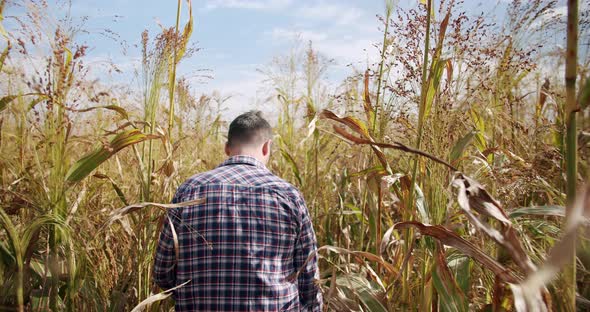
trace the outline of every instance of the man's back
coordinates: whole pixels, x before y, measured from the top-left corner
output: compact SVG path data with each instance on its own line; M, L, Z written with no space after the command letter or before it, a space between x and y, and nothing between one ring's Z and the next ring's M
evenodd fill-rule
M233 156L216 169L192 177L180 186L174 199L176 203L201 198L207 200L204 204L169 210L169 216L178 237L178 259L174 247L174 241L169 222L165 222L156 256L154 278L157 284L164 289L173 287L186 281L192 281L174 292L177 311L298 311L319 310L321 299L318 288L312 282L317 276L317 264L314 257L297 278L291 278L304 264L309 255L316 250L316 240L303 199L296 188L274 175L261 163L251 156Z

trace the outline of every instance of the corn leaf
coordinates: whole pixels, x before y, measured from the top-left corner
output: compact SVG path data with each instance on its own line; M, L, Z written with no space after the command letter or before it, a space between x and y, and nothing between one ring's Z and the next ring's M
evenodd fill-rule
M524 281L518 284L510 284L514 297L516 311L520 312L529 311L549 311L548 302L548 295L545 286L555 277L562 267L563 267L572 261L571 255L575 249L579 229L590 215L590 183L584 186L572 205L571 214L568 218L564 231L566 231L560 242L555 243L553 247L550 251L546 261L534 272L526 277Z
M108 180L118 196L122 203L127 206L129 204L124 194L120 188L115 182L112 178L104 174L98 173L97 173L93 175L93 176L100 179L104 179Z
M473 139L477 132L475 131L471 131L458 141L457 142L453 147L450 154L450 161L453 162L462 157L463 153L465 150L469 145Z
M85 156L79 160L71 167L66 176L66 180L72 182L77 182L83 179L104 162L119 151L128 146L142 142L147 140L159 138L159 136L145 134L136 129L123 131L115 136L107 146L103 146Z
M8 34L5 29L3 25L4 15L3 17L3 12L4 6L6 2L4 1L0 1L0 36L1 34L4 38L8 40L9 38Z
M459 205L472 224L479 230L483 232L504 248L518 266L526 273L536 270L535 264L533 264L521 243L517 233L501 206L478 182L458 172L451 184L458 188L458 201ZM501 229L497 230L493 228L483 220L478 219L472 212L472 209L484 216L494 218L501 223Z
M470 242L462 238L453 232L440 225L426 225L422 223L413 221L394 223L393 229L400 230L410 228L415 228L423 235L429 236L434 238L444 245L450 246L455 248L464 254L472 258L485 267L493 272L504 281L511 282L520 280L509 270Z
M0 56L0 72L2 71L4 64L9 52L10 48L10 44L9 41L6 47Z
M283 148L280 149L282 157L287 161L287 162L291 168L294 175L297 181L299 186L303 186L303 183L299 169L297 164L291 155Z
M191 282L191 280L189 280L177 286L157 294L155 294L149 297L141 302L130 311L133 312L137 312L144 311L150 307L153 303L166 299L171 296L173 291L182 287Z
M527 215L546 216L552 216L565 217L565 208L562 206L548 205L546 206L542 206L524 207L516 209L510 212L508 216L511 218L516 218Z
M442 244L438 243L437 254L432 272L433 283L439 295L439 301L441 305L441 311L468 311L468 301L464 294L457 284L457 283L446 262L443 250Z
M346 117L340 117L328 110L323 110L320 114L320 118L325 118L333 120L343 124L347 126L352 130L361 136L361 140L367 141L373 143L374 141L368 130L367 126L361 121L356 118L348 116ZM384 154L379 147L375 145L371 145L371 147L378 158L382 165L389 174L394 174ZM334 129L337 131L339 130L335 125Z
M437 59L435 63L428 81L428 86L426 94L424 110L423 115L423 119L425 119L429 116L435 96L438 91L442 75L447 63L447 59Z
M123 107L115 105L107 105L105 106L98 106L82 109L73 110L73 111L80 112L87 112L92 111L98 109L106 109L111 110L119 114L122 118L126 119L130 119L127 112Z
M369 88L369 72L368 68L365 72L364 81L364 99L363 104L368 123L370 123L375 120L375 111L371 103Z
M420 150L415 149L398 142L386 143L380 143L365 139L357 137L349 133L343 128L335 125L333 128L340 135L356 144L363 145L369 145L380 148L390 148L423 156L443 165L444 165L455 171L459 170L453 166L445 161L435 156L429 154ZM378 154L380 161L382 156L383 158L382 163L388 164L383 153L380 149L377 151L381 152Z
M0 112L7 108L8 104L17 98L18 98L18 95L10 95L0 98Z
M153 206L163 210L170 209L179 208L193 205L197 205L205 203L206 199L202 198L197 199L193 200L175 204L165 204L149 202L139 203L130 205L113 211L105 223L100 229L103 229L109 226L116 221L122 218L126 215L133 212L141 209L147 207Z
M6 109L11 102L18 98L26 96L39 95L42 97L44 97L46 96L40 93L26 93L28 94L14 95L8 95L1 98L0 99L0 112L1 112Z
M348 274L350 275L340 276L336 278L337 287L349 289L353 294L355 294L362 303L367 309L367 311L376 312L388 312L387 308L381 303L379 299L382 295L383 291L375 283L370 281L365 277L358 274Z
M10 216L6 213L2 207L0 207L0 228L4 228L6 230L9 246L6 246L6 248L11 247L12 251L13 251L12 255L19 265L22 265L24 250L22 246L21 239L19 235L16 227L10 218Z

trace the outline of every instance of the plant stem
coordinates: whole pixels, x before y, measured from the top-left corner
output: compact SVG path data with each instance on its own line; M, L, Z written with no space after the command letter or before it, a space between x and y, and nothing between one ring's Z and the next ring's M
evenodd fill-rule
M566 59L565 77L566 97L565 109L566 115L566 153L565 157L566 161L566 191L567 197L566 222L568 222L572 212L574 199L576 195L577 165L577 140L576 117L577 106L575 89L576 85L577 52L578 38L578 0L568 0L567 50ZM566 291L568 306L566 307L568 311L575 311L576 307L575 299L576 289L576 252L575 248L570 256L572 264L564 270L566 282L569 286Z
M377 92L375 106L375 113L373 117L372 126L373 134L376 128L377 111L381 112L380 113L380 131L378 137L379 139L383 138L385 114L383 107L379 107L380 103L380 98L383 76L383 71L385 60L385 55L388 44L387 43L387 39L389 24L389 20L391 15L392 9L390 4L386 4L386 12L384 33L382 47L379 69L378 80Z
M176 17L175 34L174 41L173 62L171 68L172 71L170 76L169 87L169 112L168 129L168 133L170 142L172 138L172 134L174 123L174 100L176 73L177 57L179 28L180 16L182 4L182 0L178 0L177 12Z

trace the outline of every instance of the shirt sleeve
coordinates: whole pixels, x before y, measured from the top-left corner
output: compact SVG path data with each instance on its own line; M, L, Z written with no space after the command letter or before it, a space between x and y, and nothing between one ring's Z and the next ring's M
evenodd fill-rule
M319 288L315 281L319 279L319 271L316 250L317 252L317 245L316 236L310 219L308 210L303 199L299 197L296 202L297 208L301 217L301 226L299 235L297 239L295 249L294 264L295 270L301 270L298 279L298 288L301 311L309 311L318 312L322 311L322 296ZM305 263L310 255L313 255L309 262Z
M177 263L173 232L172 233L171 222L176 234L180 229L180 208L168 209L166 215L163 216L163 224L158 243L154 262L153 277L155 284L159 286L162 290L166 290L176 286L176 263ZM173 201L173 203L178 203L178 192Z

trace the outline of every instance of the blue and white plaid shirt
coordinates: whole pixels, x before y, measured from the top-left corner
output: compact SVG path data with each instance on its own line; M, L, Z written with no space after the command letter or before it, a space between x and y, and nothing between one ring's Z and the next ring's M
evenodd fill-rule
M168 220L165 220L156 253L154 267L154 282L163 289L168 289L189 280L188 284L174 291L175 307L177 312L188 311L321 311L322 301L321 294L315 282L319 277L316 257L306 264L306 260L317 248L315 235L303 197L295 187L274 175L260 161L248 156L235 156L228 159L214 170L195 175L183 183L178 189L173 202L178 203L201 198L207 199L204 204L168 210L168 216L173 224L178 239L178 258L175 250L173 235ZM304 268L296 279L292 277L300 268Z

